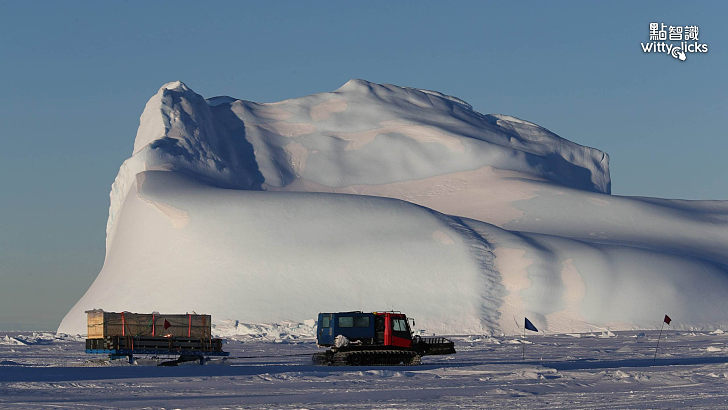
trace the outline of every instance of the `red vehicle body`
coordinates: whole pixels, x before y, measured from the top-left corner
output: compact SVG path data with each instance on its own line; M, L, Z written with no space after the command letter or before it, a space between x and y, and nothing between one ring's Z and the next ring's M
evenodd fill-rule
M376 311L373 315L383 317L384 321L384 346L394 346L408 348L412 347L413 343L406 316L400 313L378 313ZM410 333L409 337L402 337L405 335L401 335L394 331L394 327L395 323L400 321L404 322L407 326L407 333Z

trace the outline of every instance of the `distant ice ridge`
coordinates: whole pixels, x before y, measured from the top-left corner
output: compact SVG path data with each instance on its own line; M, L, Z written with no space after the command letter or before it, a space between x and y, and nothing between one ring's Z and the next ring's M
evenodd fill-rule
M213 336L240 341L257 340L264 340L276 342L285 342L308 341L315 340L316 336L316 322L313 318L302 322L284 321L280 323L244 323L237 320L223 320L216 323L212 330Z
M85 309L211 313L216 325L235 319L245 323L302 323L322 311L397 309L417 318L418 325L432 332L455 334L517 334L524 315L546 332L606 331L657 327L664 313L670 313L675 328L711 330L728 324L728 228L727 201L687 201L611 196L607 154L566 140L537 125L510 116L480 114L464 101L437 92L351 80L334 92L263 104L226 97L205 99L180 82L167 83L146 104L131 157L123 163L112 187L105 263L96 280L59 325L59 333L85 333Z
M57 342L82 341L86 339L80 337L59 333L55 334L46 332L33 332L29 334L18 334L13 337L6 335L0 338L0 345L15 345L19 346L51 344Z

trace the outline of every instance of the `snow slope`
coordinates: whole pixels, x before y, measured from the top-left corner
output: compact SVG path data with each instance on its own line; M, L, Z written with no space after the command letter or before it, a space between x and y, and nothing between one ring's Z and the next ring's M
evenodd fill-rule
M709 329L727 325L728 304L723 296L728 290L728 203L717 201L682 201L611 196L607 154L563 139L535 124L504 115L482 115L457 98L430 91L351 80L336 91L265 104L224 97L205 99L180 82L167 83L150 99L141 118L132 156L123 163L112 187L107 234L107 255L100 275L60 324L59 333L84 333L86 309L185 312L210 312L217 321L237 319L246 323L303 322L320 311L398 309L416 317L426 331L463 334L516 333L525 314L542 330L553 332L654 328L665 312L671 313L675 327Z

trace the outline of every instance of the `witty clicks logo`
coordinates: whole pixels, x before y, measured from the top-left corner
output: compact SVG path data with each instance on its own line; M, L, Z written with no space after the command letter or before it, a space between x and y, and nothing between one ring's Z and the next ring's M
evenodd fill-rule
M697 53L708 53L708 44L699 42L700 28L694 25L688 26L675 26L653 22L649 24L649 42L640 42L643 53L656 53L667 54L680 61L685 61L688 54Z

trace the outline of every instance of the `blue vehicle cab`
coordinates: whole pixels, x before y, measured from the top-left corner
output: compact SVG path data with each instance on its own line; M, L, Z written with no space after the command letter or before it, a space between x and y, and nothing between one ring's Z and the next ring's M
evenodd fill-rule
M372 313L366 313L359 311L354 311L350 312L324 313L319 313L318 318L317 340L318 346L333 346L336 335L342 335L352 341L365 340L372 342L375 338L375 315Z

